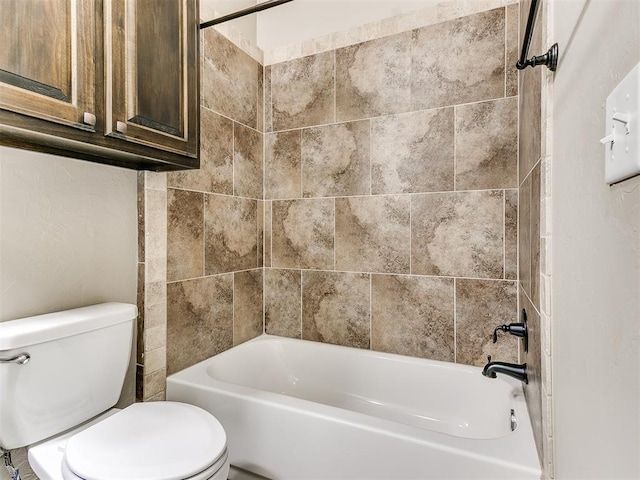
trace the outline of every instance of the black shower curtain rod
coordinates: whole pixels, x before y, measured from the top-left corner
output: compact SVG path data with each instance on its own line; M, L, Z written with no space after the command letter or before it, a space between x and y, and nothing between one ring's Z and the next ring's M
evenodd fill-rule
M526 27L520 59L517 61L516 65L517 69L522 70L529 66L534 67L540 65L545 65L552 71L556 70L558 59L558 44L556 43L543 55L530 57L532 59L527 59L528 52L532 38L533 32L538 6L538 0L532 0Z
M202 29L215 25L239 18L250 14L255 13L286 3L293 1L294 0L269 0L264 2L230 14L222 16L200 24L200 29Z

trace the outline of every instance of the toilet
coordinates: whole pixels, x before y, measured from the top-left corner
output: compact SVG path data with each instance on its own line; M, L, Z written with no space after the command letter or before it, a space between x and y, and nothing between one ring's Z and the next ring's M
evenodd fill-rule
M27 446L29 464L40 480L226 480L230 468L225 431L216 418L201 408L184 403L164 401L133 404L121 410L113 408L119 398L129 361L136 306L122 303L106 303L97 305L0 323L0 446L4 451Z

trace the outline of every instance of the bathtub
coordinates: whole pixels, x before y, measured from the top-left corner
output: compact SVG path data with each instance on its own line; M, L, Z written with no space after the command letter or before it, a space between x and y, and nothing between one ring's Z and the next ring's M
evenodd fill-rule
M264 335L167 377L167 399L186 402L202 407L217 417L227 432L231 464L272 479L507 479L511 480L540 479L541 473L521 384L509 378L488 379L482 376L480 368L298 340Z

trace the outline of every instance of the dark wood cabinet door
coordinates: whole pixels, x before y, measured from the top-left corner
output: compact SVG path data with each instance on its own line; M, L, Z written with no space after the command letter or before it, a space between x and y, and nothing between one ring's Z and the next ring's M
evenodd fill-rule
M94 0L0 0L0 108L5 110L56 123L91 131L96 123L94 50L96 33Z
M193 0L105 0L105 40L106 96L107 102L105 131L106 135L192 157L197 157L198 141L198 88L197 54L198 48L197 2Z

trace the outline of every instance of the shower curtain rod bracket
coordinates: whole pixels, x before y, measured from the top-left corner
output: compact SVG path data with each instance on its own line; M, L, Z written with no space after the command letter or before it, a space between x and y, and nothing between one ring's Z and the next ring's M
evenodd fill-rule
M534 67L541 65L545 65L549 70L554 71L556 70L558 61L558 44L554 43L545 54L538 56L534 56L527 60L525 60L522 64L520 59L517 61L516 66L517 69L522 70L529 66Z
M539 0L531 0L530 8L524 35L523 44L520 57L516 64L517 70L522 70L529 66L534 67L540 65L544 65L552 71L556 71L558 60L558 52L559 48L556 42L545 54L538 56L534 56L527 60L529 47L532 41L535 22L539 4Z

